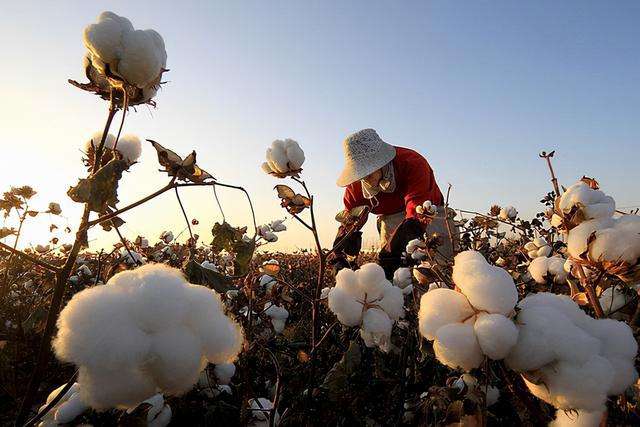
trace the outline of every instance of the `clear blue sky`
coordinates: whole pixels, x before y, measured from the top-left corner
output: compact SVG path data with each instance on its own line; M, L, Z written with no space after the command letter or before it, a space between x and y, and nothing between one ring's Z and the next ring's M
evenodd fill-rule
M428 158L444 191L450 182L455 207L484 210L493 203L514 205L527 216L535 213L541 195L550 189L546 169L537 155L541 149L557 150L556 167L561 182L568 185L584 174L596 177L621 206L640 205L638 161L640 129L640 1L466 1L324 1L78 2L21 2L4 3L0 24L3 64L0 74L0 142L4 148L0 178L3 185L30 183L40 190L39 202L61 201L72 224L80 209L64 199L66 190L81 172L79 147L90 134L102 127L107 105L65 84L67 78L81 79L82 29L106 9L128 17L136 28L154 28L164 37L168 52L169 82L157 98L158 110L138 109L125 126L125 131L156 140L183 153L196 149L202 165L223 181L245 185L255 197L260 222L284 216L271 189L278 181L259 172L266 146L275 138L290 137L299 140L307 155L304 177L317 196L323 240L328 244L336 226L332 219L341 202L341 191L334 184L342 165L341 141L349 132L374 126L388 143L415 148ZM163 228L183 229L174 200L169 195L128 216L126 233L157 235ZM124 178L120 201L129 202L161 186L165 178L158 174L153 151L147 145L140 163ZM195 190L185 196L191 214L201 219L203 237L216 214L210 194ZM226 192L223 199L234 222L248 222L242 199ZM310 245L310 241L293 223L280 248ZM34 173L17 163L25 161L39 170ZM34 228L30 241L40 240ZM369 225L367 239L375 236Z

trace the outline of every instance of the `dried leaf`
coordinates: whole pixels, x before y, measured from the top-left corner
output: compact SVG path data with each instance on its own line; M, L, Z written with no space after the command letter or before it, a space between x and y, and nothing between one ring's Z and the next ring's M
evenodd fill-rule
M296 194L291 188L285 185L277 185L273 188L275 188L281 201L281 206L287 209L288 212L292 214L297 214L301 212L306 208L310 206L312 202L311 199L300 194Z
M157 153L159 164L165 168L164 171L170 176L175 177L179 180L200 183L208 179L216 180L212 175L200 168L196 163L196 152L193 151L184 159L173 151L166 148L152 140L146 140L151 142Z
M67 193L72 200L79 203L87 203L90 210L99 213L104 213L110 207L115 208L118 201L117 194L118 182L122 175L122 172L128 168L127 161L114 159L101 168L92 176L88 178L80 179L79 183L74 187L70 188Z
M229 290L234 289L229 280L226 276L213 270L202 267L200 264L193 260L189 260L184 267L184 271L190 283L206 286L213 289L219 293L224 293Z

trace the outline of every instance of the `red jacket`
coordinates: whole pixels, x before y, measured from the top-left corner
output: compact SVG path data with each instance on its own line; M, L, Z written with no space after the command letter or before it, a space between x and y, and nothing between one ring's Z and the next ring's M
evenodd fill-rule
M444 198L435 180L434 174L426 159L415 151L407 148L396 147L396 156L393 161L396 185L395 190L391 193L380 192L375 196L379 204L371 209L372 213L379 215L384 214L394 214L405 210L407 218L414 217L416 206L421 205L424 201L429 200L434 204L441 207L444 203ZM349 210L355 207L365 205L372 206L372 200L364 198L360 179L346 187L344 197L345 208Z

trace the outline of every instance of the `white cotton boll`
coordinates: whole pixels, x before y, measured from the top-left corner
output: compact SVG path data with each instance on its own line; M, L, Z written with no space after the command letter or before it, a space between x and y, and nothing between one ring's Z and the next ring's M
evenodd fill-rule
M479 367L484 358L472 325L457 323L450 323L438 329L433 347L437 358L440 362L452 368L461 368L467 371Z
M138 160L142 152L142 148L140 140L137 136L130 134L124 134L120 139L117 144L116 149L123 157L128 163L132 163Z
M131 250L127 250L123 247L120 251L120 256L124 258L124 262L130 265L134 266L140 264L146 264L146 259L142 255L135 251Z
M382 310L374 308L369 308L364 314L362 322L361 336L365 342L366 347L370 347L379 346L383 351L387 351L393 322L386 313Z
M363 300L364 298L364 292L360 288L358 280L358 275L355 271L346 268L339 271L336 275L336 287L340 288L348 294L358 299Z
M264 312L267 316L271 318L272 324L276 333L280 333L284 330L285 322L289 315L289 312L283 307L278 306L270 302L269 305Z
M403 296L404 295L409 295L413 293L413 286L412 284L402 289Z
M631 329L626 323L611 319L597 319L589 323L589 327L588 331L595 337L602 341L602 354L606 357L619 357L633 360L638 352L638 344L634 337Z
M402 289L406 288L406 287L412 283L412 272L410 268L398 268L394 273L393 280L393 284L398 287Z
M500 210L498 217L503 220L512 220L516 218L518 213L516 209L512 206L506 206Z
M630 298L617 286L611 286L603 291L599 298L600 305L603 310L605 315L607 315L618 310L624 306L629 302Z
M84 367L80 367L79 372L78 381L81 385L80 392L82 400L94 409L125 408L136 406L143 400L156 392L156 386L151 377L137 369L131 370L94 370L90 371Z
M85 153L89 152L91 148L96 149L100 144L103 132L99 131L93 134L84 144L84 149ZM113 148L115 140L115 136L109 133L105 139L104 148L111 149Z
M151 342L148 336L136 326L131 315L131 300L124 292L113 292L109 284L86 289L76 294L62 311L57 322L58 332L53 344L56 355L60 360L98 369L115 369L133 364L139 364L146 356Z
M266 274L263 274L260 278L259 283L261 287L264 287L271 283L275 283L275 279L271 276Z
M366 294L367 301L372 301L381 297L384 287L387 282L383 268L379 265L375 263L366 263L356 272L358 279L358 284L361 291Z
M518 330L513 322L504 316L499 314L483 314L479 314L474 325L474 330L483 353L493 360L499 360L505 358L516 343L518 338Z
M563 220L561 216L556 214L553 214L551 220L550 219L550 224L554 227L558 228L563 222Z
M148 427L166 427L170 423L172 416L172 411L169 405L165 404L162 409L160 413L152 420L148 423Z
M117 70L120 75L129 83L141 88L151 85L158 77L166 64L166 53L159 52L158 46L156 40L157 33L153 34L146 30L135 30L124 33L123 38L123 52Z
M560 409L556 411L556 417L549 425L549 427L598 427L602 418L603 412L601 411L588 412L583 410L576 410L566 411Z
M268 399L260 397L256 399L255 398L249 399L248 404L252 418L258 421L264 421L268 423L264 426L268 426L268 424L270 413L273 408L273 403ZM276 412L274 415L274 419L276 426L279 419L279 414ZM264 424L256 424L261 426Z
M233 361L240 351L244 339L242 330L236 322L224 314L224 307L218 294L214 291L203 286L195 285L189 285L188 298L190 302L190 307L186 323L202 341L204 356L213 364L227 363Z
M228 385L236 371L236 366L232 363L221 364L215 365L214 369L214 373L217 379L218 379L218 383L224 385Z
M123 36L125 32L133 31L133 26L127 18L118 16L112 12L103 12L98 16L97 23L87 26L84 30L84 43L88 50L95 56L99 58L104 62L112 62L117 60L123 53Z
M535 307L548 307L553 309L570 318L573 323L584 329L593 319L588 316L584 311L582 311L576 302L566 295L560 295L547 292L541 292L539 293L531 294L529 295L518 303L518 307L521 309L525 309Z
M274 232L279 232L286 231L287 229L286 225L285 225L283 220L276 220L272 222L269 225Z
M518 295L513 279L504 269L490 265L479 252L473 255L473 251L466 251L455 256L452 277L455 283L467 297L469 301L476 309L507 315L512 311L517 301Z
M268 162L264 162L261 164L261 168L265 173L270 174L274 172L270 166Z
M267 151L267 160L271 169L279 173L284 173L288 172L288 160L285 146L285 142L281 140L275 140Z
M83 402L80 396L79 392L74 392L68 399L57 406L54 417L55 421L60 424L64 424L69 423L89 408L87 404Z
M556 256L549 258L545 256L540 256L533 259L529 265L528 270L534 280L538 283L545 284L547 278L553 278L555 283L562 283L566 281L567 275L564 269L565 259Z
M174 240L174 236L172 232L170 231L166 231L162 232L159 238L167 244Z
M486 401L487 407L491 406L498 402L500 397L500 392L498 388L494 386L488 386L486 393Z
M601 191L590 188L589 185L582 181L578 181L567 189L560 198L558 206L565 213L569 213L575 207L582 208L585 219L604 218L611 217L615 211L615 201L610 197L606 195Z
M581 258L583 254L587 252L588 248L588 242L593 232L594 234L597 230L611 227L614 223L613 219L609 218L604 218L600 219L595 219L583 222L570 230L567 240L567 250L570 255L575 258Z
M331 289L328 294L328 307L336 316L341 323L346 326L358 326L362 320L362 316L363 304L357 301L355 297L346 291L345 288L337 286Z
M155 356L147 364L148 368L156 383L165 393L178 394L188 391L196 382L200 371L202 353L200 341L189 329L179 326L154 334L151 351Z
M426 248L426 243L423 241L419 239L413 239L407 243L406 249L406 253L408 254L412 254L419 248Z
M633 357L632 359L617 357L606 357L613 367L613 376L611 384L607 392L608 395L618 395L623 393L638 380L638 373L634 366Z
M547 257L537 257L532 260L528 267L528 270L534 280L538 283L542 284L546 283L547 267Z
M61 402L68 400L72 395L80 390L79 385L76 381L65 393L58 401ZM51 392L46 399L45 406L55 399L62 390L67 384L63 384Z
M303 151L295 140L289 139L285 139L286 147L286 153L288 160L289 166L291 170L296 170L300 169L305 160L305 156Z
M635 264L640 256L640 216L632 215L625 215L621 217L614 219L611 226L597 231L595 235L595 241L590 245L589 255L591 260L596 261L613 261L611 262L623 261L633 265Z
M531 393L550 404L559 409L567 409L578 408L589 411L596 411L604 409L607 393L612 382L612 374L613 368L610 362L602 356L594 355L581 365L572 362L560 361L545 367L539 371L539 384L535 384L525 378L525 382Z
M188 309L188 303L185 297L187 283L181 272L164 264L147 264L135 270L138 280L138 286L135 291L136 295L132 303L133 316L142 330L148 333L160 331L178 323L185 317Z
M420 333L429 340L435 339L437 331L443 326L448 324L461 322L473 316L474 312L466 297L463 294L450 289L441 288L432 290L426 293L421 297L419 313L418 313Z
M205 260L200 264L202 268L208 269L213 271L218 272L218 269L215 263L213 263L207 260Z
M377 303L392 320L398 320L404 316L404 297L402 289L394 286L387 282L387 284L384 288L381 300Z

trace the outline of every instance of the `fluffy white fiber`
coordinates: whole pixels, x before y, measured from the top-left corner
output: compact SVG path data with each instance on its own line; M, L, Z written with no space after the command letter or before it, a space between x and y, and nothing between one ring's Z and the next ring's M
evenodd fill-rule
M513 279L506 270L489 264L479 252L473 251L466 251L457 255L454 259L452 278L456 285L476 309L505 315L509 315L516 304L518 295Z
M74 383L71 387L51 410L42 420L39 426L53 426L62 425L71 422L89 407L81 400L79 392L80 388L78 383ZM51 402L55 399L66 385L61 385L49 394L45 403L38 411L42 411Z
M208 362L219 364L233 361L241 349L243 338L240 326L226 316L219 295L206 287L188 284L180 271L162 264L148 264L133 270L123 271L112 277L106 285L92 287L76 294L62 311L58 320L58 333L52 345L59 360L76 364L79 368L79 382L83 401L96 409L134 406L158 391L171 394L187 392L197 380L199 373Z
M590 260L596 262L604 261L615 262L622 261L634 265L640 256L640 216L634 215L624 215L617 218L602 218L586 221L570 230L567 242L568 252L575 258L582 258L586 257Z
M420 332L426 339L434 340L434 350L439 361L448 366L468 370L479 367L485 356L497 360L504 358L517 341L518 331L515 325L507 316L511 314L517 301L517 292L513 281L506 271L488 264L480 252L466 251L457 255L454 260L453 279L461 292L443 288L437 288L430 290L422 296L418 315Z
M268 305L263 312L270 318L275 332L278 334L282 333L285 327L286 321L290 313L283 307L278 306L272 303L268 303Z
M336 276L336 286L329 290L328 297L328 306L342 324L346 326L361 326L361 335L367 346L379 346L383 351L388 351L389 339L393 322L404 316L403 307L404 300L402 289L391 284L386 278L382 267L373 263L363 265L358 271L347 269L340 270Z
M560 409L579 409L589 411L603 410L607 395L620 394L638 378L633 364L637 349L637 344L629 327L624 323L609 319L594 319L585 314L568 296L545 293L529 295L518 304L520 309L517 319L519 333L517 343L505 360L508 366L515 371L526 373L526 383L533 394Z
M539 237L524 245L524 248L527 252L528 256L532 259L539 257L547 257L552 253L552 248L544 238Z
M573 411L556 410L556 417L549 425L549 427L598 427L603 414L602 411L587 412L582 410Z
M618 310L628 303L631 299L620 287L616 286L611 286L602 292L599 298L600 305L606 315L607 315Z
M97 22L86 27L84 31L84 43L89 52L89 56L93 65L102 75L106 75L107 65L110 72L120 77L130 84L142 89L152 89L157 86L161 75L166 66L167 55L162 37L155 30L136 30L127 18L119 16L112 12L103 12L97 17Z
M412 269L404 267L406 268L401 268L397 269L394 273L393 280L393 284L399 288L404 289L412 283Z
M514 220L517 216L518 213L516 209L512 206L507 206L501 209L498 216L501 219L506 221L510 220Z
M236 368L235 364L231 363L224 363L215 365L214 369L214 373L217 379L219 384L226 385L230 384L231 378L235 375Z
M532 260L528 267L528 270L532 277L537 283L544 284L546 283L547 278L553 279L555 283L564 283L567 278L567 273L564 268L566 260L558 256L549 257L541 256Z
M303 151L296 140L289 139L283 140L276 140L272 142L271 146L267 149L266 156L267 161L262 164L263 171L270 174L280 174L284 175L299 172L305 160L305 156Z
M607 218L612 216L615 211L615 203L614 199L606 195L601 191L590 188L589 185L582 181L578 181L567 189L562 195L559 202L559 209L566 214L570 212L575 208L581 209L584 218L588 219Z

